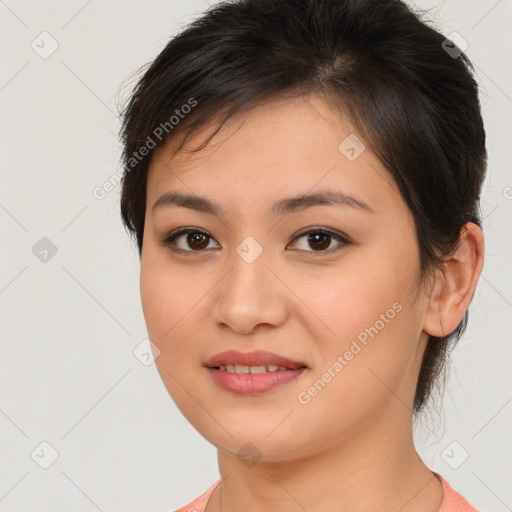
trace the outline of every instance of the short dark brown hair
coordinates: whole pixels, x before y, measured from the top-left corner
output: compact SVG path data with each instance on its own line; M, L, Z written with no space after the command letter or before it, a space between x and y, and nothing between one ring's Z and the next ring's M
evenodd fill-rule
M369 149L378 157L395 181L414 218L423 277L443 265L443 259L457 248L462 228L468 221L480 225L479 198L486 171L485 134L472 64L464 53L399 0L232 0L216 4L172 38L140 78L122 113L123 166L121 213L125 227L136 239L140 256L142 251L148 169L154 149L179 131L190 133L221 115L217 130L198 149L204 147L230 116L254 106L265 99L319 93L323 94L348 117ZM423 358L414 400L414 413L423 408L443 370L449 351L465 330L468 312L454 332L444 337L430 337Z

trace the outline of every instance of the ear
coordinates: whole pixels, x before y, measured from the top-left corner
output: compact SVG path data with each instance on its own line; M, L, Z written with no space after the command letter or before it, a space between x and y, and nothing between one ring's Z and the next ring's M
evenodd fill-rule
M428 306L425 313L423 330L432 336L441 337L451 334L461 322L471 300L483 267L484 259L484 240L481 228L470 222L462 227L459 248L446 260L442 269L436 273L434 286L428 301Z

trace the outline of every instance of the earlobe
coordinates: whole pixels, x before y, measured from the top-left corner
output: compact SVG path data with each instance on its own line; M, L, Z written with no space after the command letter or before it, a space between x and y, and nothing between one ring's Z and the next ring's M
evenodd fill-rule
M461 230L460 243L456 251L445 260L443 268L436 273L434 287L428 300L428 304L425 314L423 330L432 336L441 337L448 335L454 331L462 320L472 298L483 267L484 257L484 240L481 228L473 223L467 223Z

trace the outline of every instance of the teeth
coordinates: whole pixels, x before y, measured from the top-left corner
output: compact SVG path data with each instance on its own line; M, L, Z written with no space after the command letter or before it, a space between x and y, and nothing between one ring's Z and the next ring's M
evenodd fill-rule
M288 368L283 366L273 365L259 365L255 366L239 365L231 365L220 365L218 370L230 372L228 373L246 374L250 373L253 374L269 372L284 371L288 370Z
M249 367L249 370L251 374L262 373L266 373L267 371L267 367L264 365L260 365L262 366L253 366Z

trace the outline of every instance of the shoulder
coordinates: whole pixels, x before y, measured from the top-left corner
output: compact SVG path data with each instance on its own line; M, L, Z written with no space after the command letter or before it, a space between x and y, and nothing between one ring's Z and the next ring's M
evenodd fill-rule
M477 509L470 504L462 495L457 492L449 485L447 481L443 479L440 475L436 474L443 486L444 492L444 498L439 512L482 512Z
M218 481L213 484L213 485L197 498L188 504L183 507L178 509L173 512L204 512L209 499L218 485L220 484L221 480L220 478Z
M460 494L451 487L447 481L443 479L440 475L436 474L443 486L444 494L444 498L439 512L482 512L474 507ZM220 479L197 498L188 504L173 512L204 512L208 501L216 488L220 484L221 480Z

